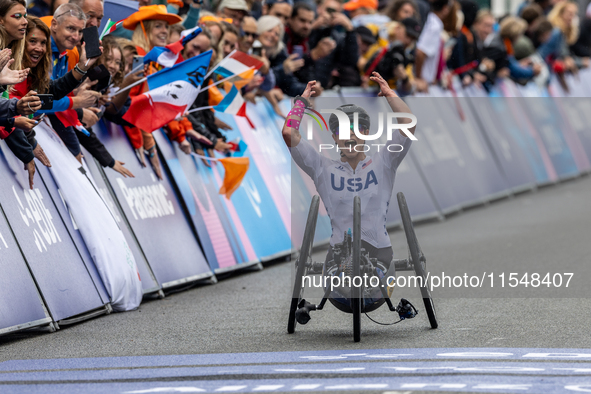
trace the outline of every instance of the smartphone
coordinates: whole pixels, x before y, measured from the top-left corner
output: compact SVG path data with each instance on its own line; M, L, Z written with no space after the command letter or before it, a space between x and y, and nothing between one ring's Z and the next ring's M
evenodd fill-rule
M142 65L143 67L144 62L144 58L143 56L139 56L135 55L133 59L131 71L136 70L136 73L140 65ZM143 73L140 75L143 76Z
M293 53L299 55L299 56L301 59L304 55L304 47L301 45L294 45L293 48Z
M42 103L41 110L48 110L53 108L53 95L51 94L38 94L37 96L41 101Z
M109 86L111 80L111 76L109 72L105 66L102 64L87 71L87 75L88 79L92 81L98 80L97 84L92 87L92 90L103 93Z
M252 54L255 56L262 56L262 50L263 48L261 43L259 43L261 42L257 40L253 43L252 50Z
M37 121L40 122L43 120L46 114L44 113L40 115L32 118L32 119Z
M86 45L85 50L86 48L86 55L88 59L100 57L102 53L100 49L100 43L98 29L96 26L94 26L83 29L83 38Z

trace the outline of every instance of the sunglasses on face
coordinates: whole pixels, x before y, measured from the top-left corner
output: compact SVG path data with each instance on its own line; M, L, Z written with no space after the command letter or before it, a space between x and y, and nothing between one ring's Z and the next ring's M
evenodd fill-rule
M16 13L12 15L9 16L15 19L20 20L22 18L26 18L28 14L26 13L22 14L24 13Z
M250 36L251 37L254 39L258 39L259 35L257 33L242 31L242 37Z

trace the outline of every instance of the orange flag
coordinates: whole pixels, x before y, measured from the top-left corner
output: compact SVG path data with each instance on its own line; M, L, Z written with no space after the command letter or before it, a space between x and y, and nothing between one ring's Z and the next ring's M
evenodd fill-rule
M233 82L239 90L250 82L253 78L256 71L255 69L250 69L238 75L241 79L238 79L234 81Z
M256 70L250 69L229 79L223 83L224 89L227 94L231 89L232 85L235 85L238 90L242 89L245 86L253 79Z
M219 104L222 100L224 96L222 95L220 91L216 86L213 86L207 90L209 90L209 98L208 102L210 106L214 106ZM212 84L211 80L210 82L210 86Z
M249 158L243 157L239 157L235 158L226 158L218 159L224 167L225 173L223 184L219 190L219 194L224 194L228 200L231 196L237 189L238 189L249 167Z

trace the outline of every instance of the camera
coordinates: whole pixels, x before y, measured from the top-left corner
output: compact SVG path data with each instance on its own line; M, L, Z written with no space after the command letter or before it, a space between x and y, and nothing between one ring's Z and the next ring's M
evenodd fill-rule
M394 78L394 70L400 65L405 67L413 61L406 54L404 46L399 42L394 42L384 53L373 71L377 72L387 81ZM365 72L366 71L375 63L375 59L382 53L379 50L367 63Z

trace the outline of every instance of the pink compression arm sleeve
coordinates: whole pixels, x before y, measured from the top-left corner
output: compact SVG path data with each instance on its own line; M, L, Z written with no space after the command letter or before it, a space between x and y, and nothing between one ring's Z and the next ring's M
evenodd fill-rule
M298 99L291 110L288 114L286 123L287 127L296 128L294 129L299 129L300 123L304 113L305 107L304 103Z

